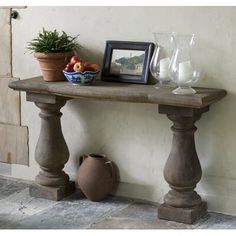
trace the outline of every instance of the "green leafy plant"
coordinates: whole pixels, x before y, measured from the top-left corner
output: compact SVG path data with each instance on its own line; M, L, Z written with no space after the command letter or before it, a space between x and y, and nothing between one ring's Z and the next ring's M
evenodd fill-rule
M78 50L81 46L80 45L76 40L77 40L78 35L74 37L68 36L63 30L61 34L56 30L52 31L48 31L43 28L43 32L39 32L38 36L29 42L28 43L27 49L32 52L38 52L47 54L50 53L63 53L68 52L74 50L74 51Z

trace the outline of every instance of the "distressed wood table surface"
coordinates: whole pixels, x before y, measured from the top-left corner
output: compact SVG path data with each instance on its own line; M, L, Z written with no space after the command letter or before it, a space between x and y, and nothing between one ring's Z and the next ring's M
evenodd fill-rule
M171 189L164 197L164 203L158 208L158 218L191 224L205 214L207 210L207 204L201 200L201 198L194 189L201 178L202 172L195 146L194 133L196 131L195 122L200 119L201 114L208 111L210 105L220 100L226 95L226 91L221 89L203 88L196 88L197 93L193 95L175 95L171 93L172 88L162 88L158 90L151 85L142 85L96 81L90 86L77 86L73 85L68 82L44 82L41 76L34 78L10 82L9 87L15 90L26 91L26 101L35 102L36 106L40 108L41 128L39 139L35 151L35 158L41 169L35 179L35 184L31 187L30 191L33 196L46 198L55 200L59 200L70 194L74 191L74 184L70 182L69 177L63 170L64 166L68 160L69 156L69 151L62 132L60 118L62 114L60 110L66 103L68 99L78 98L127 102L159 104L159 114L165 114L173 123L172 129L173 135L172 147L164 169L164 176Z

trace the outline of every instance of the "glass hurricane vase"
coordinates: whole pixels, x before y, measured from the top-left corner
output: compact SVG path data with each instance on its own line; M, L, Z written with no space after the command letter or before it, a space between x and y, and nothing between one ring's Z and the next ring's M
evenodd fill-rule
M172 55L169 68L169 74L174 83L178 86L177 88L172 91L172 93L177 94L193 94L197 92L192 88L190 87L195 83L196 83L199 78L200 73L198 69L197 70L196 65L194 62L194 55L193 51L194 47L194 34L185 35L181 34L174 34L172 35L175 48Z
M170 82L171 80L168 73L171 57L173 51L172 34L170 33L154 33L155 43L155 47L153 55L150 64L150 71L152 75L158 82L154 87L158 89L159 88L165 86L170 86Z

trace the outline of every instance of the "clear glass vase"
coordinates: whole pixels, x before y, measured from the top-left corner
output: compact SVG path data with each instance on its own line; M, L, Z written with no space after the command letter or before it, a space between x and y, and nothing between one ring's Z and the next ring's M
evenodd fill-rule
M155 47L153 55L150 64L150 71L152 75L158 82L154 87L158 89L159 88L165 86L170 86L171 79L168 73L171 57L174 48L173 43L172 33L154 33L155 43Z
M172 37L173 39L175 50L174 48L173 54L171 58L169 69L169 75L174 83L178 86L177 88L172 91L172 93L177 94L195 94L196 92L191 86L198 81L200 74L199 70L196 66L196 64L194 61L194 55L193 51L194 47L194 41L195 39L194 34L177 34L173 33Z

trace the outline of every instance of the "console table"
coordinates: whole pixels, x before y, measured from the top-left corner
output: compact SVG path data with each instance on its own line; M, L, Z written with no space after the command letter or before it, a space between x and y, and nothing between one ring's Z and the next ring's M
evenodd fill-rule
M92 86L75 86L67 82L47 82L43 81L42 76L19 81L14 81L9 84L10 88L21 91L26 91L26 97L27 101L34 102L36 106L40 108L41 128L39 139L35 151L35 158L41 169L35 179L35 183L31 186L30 191L31 195L38 197L43 197L48 199L59 200L75 191L73 183L69 181L69 177L63 170L64 166L68 160L69 156L69 151L62 133L60 119L62 115L60 109L65 105L67 100L77 98L139 103L144 103L159 104L159 114L166 114L169 119L174 123L171 129L173 133L172 147L164 169L164 177L171 189L164 197L164 202L158 209L158 218L191 224L206 213L207 209L207 204L201 200L201 198L194 189L201 178L202 172L195 147L194 136L194 132L196 131L195 122L200 119L202 113L207 112L211 104L217 102L226 95L226 91L220 89L204 88L196 88L197 93L193 95L175 95L171 93L172 88L162 88L158 90L151 85L142 85L99 81L95 81Z

